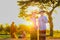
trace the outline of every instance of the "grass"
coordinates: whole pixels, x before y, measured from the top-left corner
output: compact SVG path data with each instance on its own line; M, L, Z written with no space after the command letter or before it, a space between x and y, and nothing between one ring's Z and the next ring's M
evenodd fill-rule
M53 37L58 38L60 38L60 30L59 32L57 31L52 32L54 33ZM3 38L3 39L6 38L11 38L11 36L9 35L0 35L0 39ZM50 31L46 31L48 32L45 34L49 35L50 33ZM26 37L28 37L29 39L30 35L28 33ZM19 36L18 34L17 36Z
M0 39L3 38L10 38L10 35L0 35Z
M56 38L60 38L60 31L54 31L53 33L53 37ZM50 31L48 29L46 32L46 35L49 35L50 33Z

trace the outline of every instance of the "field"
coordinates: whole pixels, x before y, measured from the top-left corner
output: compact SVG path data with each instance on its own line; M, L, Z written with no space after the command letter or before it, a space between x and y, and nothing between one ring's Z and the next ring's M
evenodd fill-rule
M46 36L46 40L60 40L60 31L56 31L52 32L54 33L53 37L49 36L50 31L47 30L47 33L46 33L48 36ZM16 39L12 39L10 35L0 35L0 40L14 40ZM28 40L29 39L30 40L30 38L28 34L27 36L24 40ZM19 40L23 40L22 38L19 38ZM19 35L18 34L18 36L19 36Z

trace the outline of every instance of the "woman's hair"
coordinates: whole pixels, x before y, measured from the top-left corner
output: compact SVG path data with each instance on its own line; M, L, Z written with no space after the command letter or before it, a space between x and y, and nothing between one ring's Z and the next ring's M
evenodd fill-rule
M46 12L43 10L38 13L44 12L42 13Z

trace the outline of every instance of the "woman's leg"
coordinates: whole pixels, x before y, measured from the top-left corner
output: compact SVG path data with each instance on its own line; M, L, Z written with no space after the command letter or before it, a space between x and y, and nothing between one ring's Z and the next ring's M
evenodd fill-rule
M40 36L39 34L39 40L46 40L46 30L42 30L44 31L39 31Z

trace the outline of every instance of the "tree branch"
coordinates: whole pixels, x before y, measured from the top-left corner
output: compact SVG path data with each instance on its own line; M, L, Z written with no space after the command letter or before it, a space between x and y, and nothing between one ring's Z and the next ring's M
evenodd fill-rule
M50 12L51 16L52 14L52 13L56 7L60 6L60 0L58 0L56 5L54 6L53 4L53 8Z
M52 13L57 6L58 8L58 5L57 5L55 6L54 6L50 12L51 16L52 14Z

